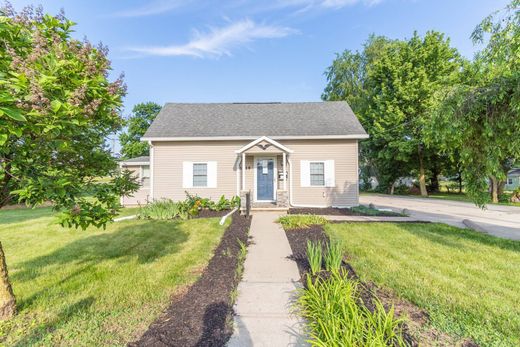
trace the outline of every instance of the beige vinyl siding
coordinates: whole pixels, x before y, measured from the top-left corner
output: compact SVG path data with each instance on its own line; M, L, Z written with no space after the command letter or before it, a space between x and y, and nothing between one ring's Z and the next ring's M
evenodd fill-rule
M235 151L248 142L242 141L189 141L185 142L154 142L153 169L153 185L154 199L169 198L175 200L182 200L186 198L185 191L215 200L224 195L229 198L236 195L236 169L235 165L237 156ZM183 188L183 161L196 162L200 162L217 161L217 184L216 188L195 187L191 188Z
M234 152L250 142L248 141L187 141L185 142L154 142L153 169L154 199L169 198L176 200L181 200L185 198L185 190L203 197L217 199L222 195L229 197L236 195L236 162L237 154ZM292 164L292 204L297 205L320 206L353 206L358 205L358 147L357 140L288 140L279 142L295 152L287 155ZM300 176L300 160L334 160L335 165L335 187L301 187ZM198 162L217 161L217 188L194 188L184 189L182 185L183 161ZM282 170L282 153L275 153L276 147L270 146L264 153L256 146L246 153L246 190L250 190L255 198L254 185L254 157L277 157L277 170ZM283 181L278 179L278 189L283 189ZM287 189L291 187L290 175L287 177ZM242 176L240 171L239 179L241 183Z
M146 204L150 197L150 188L141 186L138 191L134 193L130 196L125 196L121 198L121 204L125 206L133 206L141 204L141 205ZM122 168L131 171L136 178L139 178L140 174L141 167L138 165L126 165Z
M285 141L281 143L295 152L289 155L292 165L293 189L292 201L293 205L324 206L357 206L359 193L358 182L358 144L357 140L300 140L296 141ZM335 187L301 187L300 176L300 160L320 161L329 160L334 160L335 174Z

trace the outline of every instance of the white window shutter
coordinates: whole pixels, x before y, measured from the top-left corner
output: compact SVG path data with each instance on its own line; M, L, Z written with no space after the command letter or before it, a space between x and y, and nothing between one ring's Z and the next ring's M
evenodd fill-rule
M326 160L324 166L325 186L328 187L335 187L335 165L334 160Z
M306 160L301 160L300 163L300 169L301 183L301 187L310 187L310 162Z
M192 188L193 186L193 162L183 162L183 188Z
M207 187L210 188L216 188L217 186L217 162L215 161L211 161L207 162Z

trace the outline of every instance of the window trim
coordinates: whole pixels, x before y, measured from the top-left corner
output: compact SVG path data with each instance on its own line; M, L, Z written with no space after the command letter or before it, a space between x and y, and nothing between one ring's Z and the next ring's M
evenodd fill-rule
M326 185L326 164L324 160L317 161L315 160L313 161L309 161L309 186L312 187L325 187ZM316 184L312 184L312 178L311 165L313 164L322 164L323 168L323 174L322 172L323 180L323 184L320 185Z

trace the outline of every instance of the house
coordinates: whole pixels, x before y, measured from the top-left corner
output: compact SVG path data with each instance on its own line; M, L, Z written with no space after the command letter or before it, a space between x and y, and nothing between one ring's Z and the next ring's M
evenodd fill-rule
M239 195L245 203L246 192L250 192L250 197L253 207L259 208L318 207L348 207L358 205L358 141L367 138L367 134L346 102L307 102L303 103L209 103L201 104L169 103L164 106L141 140L150 143L150 156L127 160L121 163L123 167L134 171L142 183L141 189L133 196L121 199L124 205L144 204L148 201L165 198L182 201L187 193L217 199L222 195L228 197Z
M517 169L510 170L508 173L505 186L505 190L512 191L520 187L520 168L515 168Z

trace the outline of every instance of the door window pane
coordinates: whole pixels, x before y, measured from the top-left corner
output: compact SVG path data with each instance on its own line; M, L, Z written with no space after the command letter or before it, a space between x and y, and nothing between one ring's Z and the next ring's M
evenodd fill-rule
M310 165L310 182L311 186L324 186L324 180L325 182L324 175L324 163L322 162L311 162Z
M197 163L193 164L193 186L196 187L206 187L207 185L207 164L205 163Z

